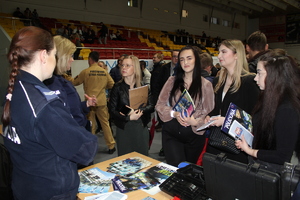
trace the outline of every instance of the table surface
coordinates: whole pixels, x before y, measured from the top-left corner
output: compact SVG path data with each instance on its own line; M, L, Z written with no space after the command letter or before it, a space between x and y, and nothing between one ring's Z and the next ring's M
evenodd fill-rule
M91 168L97 167L104 171L107 171L107 168L109 165L111 163L122 160L127 158L136 157L140 157L152 163L150 166L144 169L143 170L147 169L156 165L162 161L160 161L156 160L136 152L133 152L128 154L111 159L86 167L78 171L82 171ZM125 194L129 197L126 199L131 200L140 200L144 198L149 196L157 200L169 200L173 198L173 197L161 191L155 195L151 195L141 190L131 191ZM84 198L88 196L94 195L96 194L86 193L80 193L77 195L79 200L84 200ZM113 189L112 184L109 191L113 191Z

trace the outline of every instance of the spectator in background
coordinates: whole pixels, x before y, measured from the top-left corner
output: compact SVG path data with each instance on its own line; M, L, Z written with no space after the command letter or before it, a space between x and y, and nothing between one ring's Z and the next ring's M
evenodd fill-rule
M113 31L110 36L110 39L113 40L117 40L117 37L115 33Z
M31 10L28 8L26 8L24 12L24 15L25 19L28 19L26 20L24 20L24 25L26 26L30 26L31 25L31 21L32 15Z
M127 56L127 54L122 54L124 55L121 55L119 59L118 58L117 63L115 67L113 67L110 71L110 75L113 79L115 83L119 82L122 78L120 70L121 70L122 62L125 56Z
M82 46L80 38L80 35L77 33L73 33L70 38L71 41L75 44L76 48L76 51L74 53L74 60L78 60L81 49L76 47L83 47Z
M25 18L24 14L21 12L19 7L17 7L13 14L13 17L22 18L20 19Z
M140 60L140 66L142 74L142 83L145 85L150 85L151 74L146 67L146 62L142 60L141 62Z
M116 34L116 39L120 41L126 41L126 39L122 37L120 31L118 30Z
M98 61L98 65L102 68L106 70L108 73L108 68L106 64L105 65L104 61Z
M159 74L159 89L158 87L159 93L165 83L168 79L170 76L174 75L174 70L178 62L178 58L179 50L173 50L171 53L171 62L168 63L161 66L161 70Z
M39 16L36 9L34 9L32 13L32 19L39 19Z
M84 44L85 40L86 36L87 38L88 32L88 28L86 26L82 26L82 31L81 40Z
M81 37L82 33L81 26L77 25L79 26L76 26L73 30L73 34L76 33L80 35Z
M99 43L102 44L104 44L102 43L106 44L107 42L108 29L106 25L102 22L99 24L101 25L101 29L99 31L100 34L98 34L99 36ZM102 42L102 40L104 40L103 43Z
M221 69L221 65L219 63L215 63L217 64L213 67L212 66L211 73L212 71L211 76L215 77L219 75L218 74Z
M115 84L111 91L110 95L109 108L111 114L115 121L117 128L116 135L117 133L117 138L118 156L119 156L135 151L144 155L148 155L149 143L149 132L147 126L148 122L149 124L151 114L154 110L154 105L152 102L151 94L149 91L147 106L135 110L131 108L129 113L122 113L122 108L126 106L130 108L129 93L129 89L137 88L141 86L141 72L140 68L139 59L135 56L131 55L125 57L122 62L121 72L122 74L122 80Z
M201 77L202 76L208 80L212 83L214 78L214 77L211 76L211 70L213 66L213 61L211 55L209 53L203 52L205 53L200 54L200 60L202 69L201 73Z
M160 86L159 73L160 73L162 65L164 64L163 59L163 54L161 53L155 53L153 57L153 67L151 73L150 87L153 100L154 106L156 103L161 89ZM156 126L156 130L161 131L161 123L158 123ZM160 120L158 115L156 115L157 121L159 122Z
M92 30L90 30L89 29L88 34L85 38L85 43L94 44L95 35L94 35Z
M170 62L166 64L162 65L159 73L158 82L157 88L154 88L153 91L155 91L155 95L159 95L164 85L170 76L174 75L174 70L178 62L178 57L179 51L177 50L173 50L171 53L172 57L171 58L171 62ZM157 117L159 122L158 128L162 127L162 135L164 131L163 125L163 121L160 120L159 116ZM159 156L164 156L164 151L163 147L162 147L159 153Z
M66 28L62 31L64 31L62 35L64 37L69 39L69 32L67 28Z
M32 13L32 22L34 26L40 26L41 24L40 23L39 16L36 9L34 9Z
M264 54L266 50L268 50L267 38L266 38L265 34L260 31L257 31L253 33L248 37L246 46L246 50L249 56L248 65L249 63L249 71L254 73L258 72L256 70L258 61L260 56Z
M151 78L150 83L151 93L153 97L153 103L156 104L161 88L160 85L159 74L161 70L162 65L164 64L163 59L163 54L161 53L155 53L153 57L153 68L151 72Z
M30 9L28 8L26 8L25 12L24 10L24 15L26 19L31 19L32 17L32 13Z
M68 30L68 39L70 37L73 32L73 30L71 26L71 24L68 24L66 28L64 28Z
M62 26L56 30L56 35L63 35L65 31L65 26L64 25L60 25Z

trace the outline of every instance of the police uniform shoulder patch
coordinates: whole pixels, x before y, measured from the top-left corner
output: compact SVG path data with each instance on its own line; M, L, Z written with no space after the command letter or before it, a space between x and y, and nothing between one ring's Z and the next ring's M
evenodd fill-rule
M48 101L52 100L56 98L58 98L56 91L52 91L46 88L44 88L38 85L35 85L36 88L41 91L41 92L45 97L47 100Z

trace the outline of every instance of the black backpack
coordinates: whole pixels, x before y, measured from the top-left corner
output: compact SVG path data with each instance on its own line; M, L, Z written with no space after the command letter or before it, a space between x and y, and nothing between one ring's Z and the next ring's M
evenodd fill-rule
M13 200L13 195L11 187L12 175L12 168L13 168L9 153L5 146L2 144L0 144L0 195L1 199L9 200Z

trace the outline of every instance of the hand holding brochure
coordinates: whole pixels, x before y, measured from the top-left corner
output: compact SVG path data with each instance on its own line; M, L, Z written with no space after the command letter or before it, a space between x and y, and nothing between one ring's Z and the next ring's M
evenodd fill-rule
M193 114L195 110L195 106L193 100L187 90L185 89L177 102L173 108L174 111L182 113L182 111L184 111L186 116L190 116L189 117Z
M219 117L220 115L216 116L213 116L211 117L209 122L206 123L199 127L196 131L200 131L205 129L209 127L215 120L214 121L214 117Z
M230 103L229 107L227 111L225 119L221 129L223 132L227 133L233 137L237 139L240 139L243 134L247 144L251 147L252 147L253 137L254 137L251 132L253 127L252 124L252 116L237 106L233 103Z

